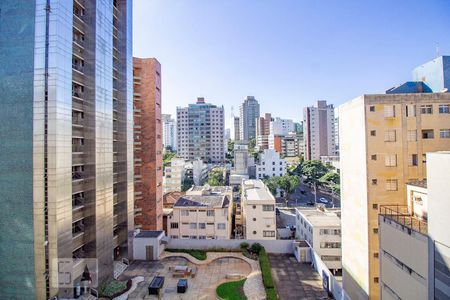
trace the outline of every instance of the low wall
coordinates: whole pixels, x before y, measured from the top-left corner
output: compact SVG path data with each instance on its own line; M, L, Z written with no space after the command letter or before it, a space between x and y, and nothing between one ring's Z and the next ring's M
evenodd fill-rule
M293 240L254 240L232 239L207 239L202 240L198 239L170 239L166 247L166 248L185 249L199 249L204 250L221 248L232 249L239 249L241 243L246 242L250 245L254 243L259 243L265 248L266 252L271 253L293 253L294 250L293 245Z

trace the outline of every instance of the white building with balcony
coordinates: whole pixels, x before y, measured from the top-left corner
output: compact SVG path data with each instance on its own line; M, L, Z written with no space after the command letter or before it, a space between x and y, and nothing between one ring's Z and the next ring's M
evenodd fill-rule
M265 149L263 153L260 154L259 162L256 166L256 179L262 179L266 177L283 176L286 174L286 164L285 160L281 158L279 153L272 149Z
M241 206L244 237L249 240L276 240L276 226L275 203L275 198L261 180L245 180L242 184Z
M336 210L324 210L313 208L308 208L300 209L296 208L296 239L305 240L317 254L330 271L342 269L341 256L342 258L341 243L341 226L340 211Z
M188 190L185 195L180 197L173 206L173 210L167 219L167 235L171 238L175 239L179 238L184 239L229 239L231 235L232 193L232 187L222 186L211 187L207 185L205 186L195 186Z

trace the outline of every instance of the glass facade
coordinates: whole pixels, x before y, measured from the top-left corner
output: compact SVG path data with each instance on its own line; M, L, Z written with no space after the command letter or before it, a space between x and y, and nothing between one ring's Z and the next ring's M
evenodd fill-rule
M0 101L2 105L0 112L0 185L1 192L0 199L1 208L0 213L0 273L1 299L34 299L35 291L33 219L29 217L33 214L33 95L35 16L35 1L29 0L22 1L0 1L0 60L2 64L0 71Z

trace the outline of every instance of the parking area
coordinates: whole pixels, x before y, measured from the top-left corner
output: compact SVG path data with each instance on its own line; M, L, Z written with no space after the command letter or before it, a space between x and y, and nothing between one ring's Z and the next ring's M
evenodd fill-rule
M269 254L269 258L272 271L272 274L280 300L295 300L302 299L306 300L329 299L326 292L322 289L322 282L321 278L316 271L312 269L311 265L297 262L293 255L283 254Z
M138 276L144 276L144 281L138 284L137 288L129 295L128 299L187 299L216 300L216 288L220 283L231 280L225 278L230 274L240 274L246 277L251 271L251 266L242 259L230 257L217 259L207 264L201 265L196 265L181 257L168 257L158 261L138 261L129 266L119 279L122 280L129 279ZM194 278L185 276L188 280L188 288L186 293L177 293L177 285L179 278L173 278L173 269L177 266L185 266L198 269ZM161 298L148 294L148 287L154 276L164 276L165 280L164 285L161 291Z

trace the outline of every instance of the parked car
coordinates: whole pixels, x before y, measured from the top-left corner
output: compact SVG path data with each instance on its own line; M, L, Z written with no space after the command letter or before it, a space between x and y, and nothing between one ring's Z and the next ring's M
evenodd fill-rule
M318 202L326 204L330 203L331 202L327 199L322 197L318 199Z

